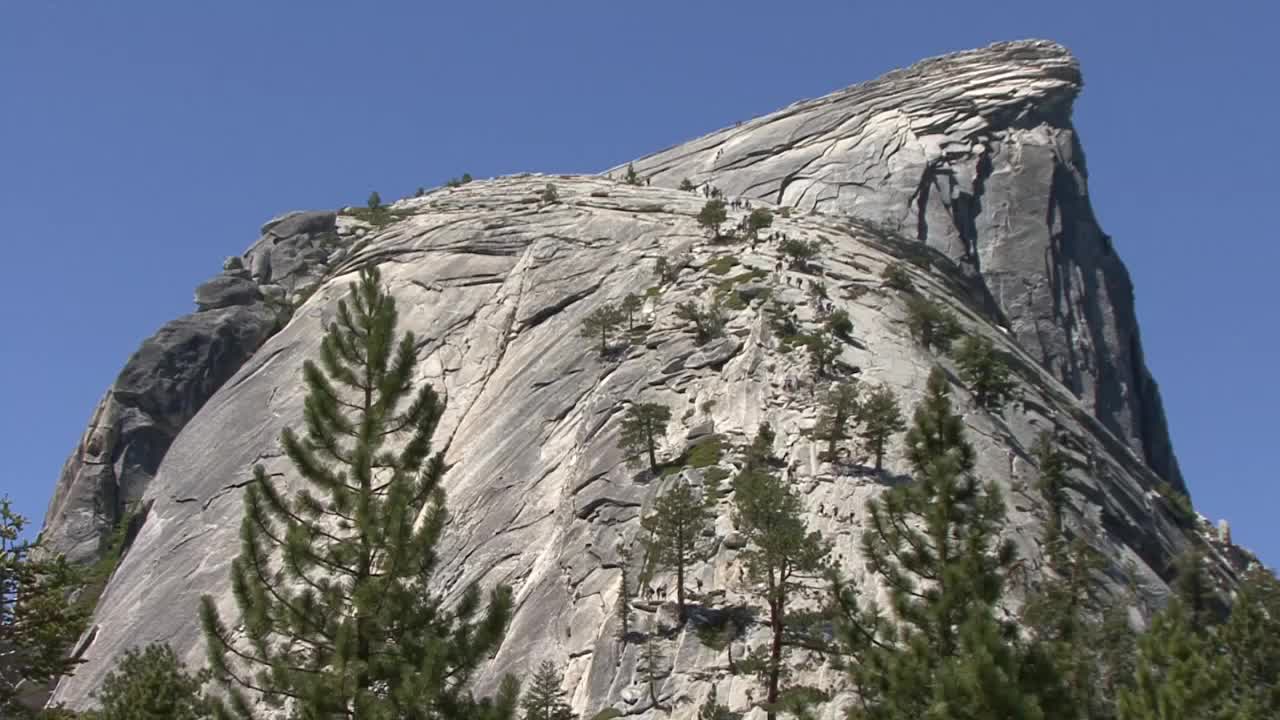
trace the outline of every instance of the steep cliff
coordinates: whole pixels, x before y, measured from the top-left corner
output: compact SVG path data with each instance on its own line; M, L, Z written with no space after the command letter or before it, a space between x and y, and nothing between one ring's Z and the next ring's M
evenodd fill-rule
M1179 483L1154 388L1142 364L1128 278L1088 210L1082 158L1067 116L1080 82L1074 61L1057 45L1021 42L943 58L711 135L635 163L655 186L629 186L607 177L521 176L473 183L398 202L378 217L351 212L294 214L264 226L263 237L196 294L201 310L170 325L144 345L109 392L60 480L44 530L52 545L92 558L98 537L134 498L147 510L98 606L80 672L60 685L54 698L80 708L121 651L152 640L168 641L192 663L203 659L195 603L206 592L231 609L227 569L237 550L240 492L256 462L287 486L295 481L276 441L282 428L301 422L302 370L358 266L373 261L400 302L402 327L420 336L426 360L420 380L435 385L449 402L436 439L452 467L445 481L453 520L444 551L446 591L457 594L469 582L513 584L518 608L510 635L480 683L549 658L566 664L574 709L588 714L610 706L637 717L653 714L643 686L639 647L615 641L620 548L636 540L641 512L670 482L704 483L706 467L654 480L625 466L616 445L622 410L631 401L664 402L674 415L662 452L670 459L715 434L724 448L717 466L731 473L759 422L779 430L774 451L803 497L810 525L833 541L840 566L857 575L864 502L908 472L896 442L879 477L857 461L821 462L810 432L816 421L815 381L802 352L789 349L769 322L771 306L792 306L802 329L820 323L809 282L823 282L834 307L849 312L855 329L839 355L842 375L888 384L909 409L933 364L954 365L925 351L907 335L902 297L879 280L886 263L903 260L920 292L957 312L966 330L987 336L1013 360L1023 400L1000 415L981 410L957 383L955 396L978 452L979 474L1006 487L1010 505L1009 534L1033 569L1041 559L1034 539L1043 518L1029 448L1041 429L1059 432L1072 457L1071 524L1094 537L1115 570L1131 565L1144 598L1163 597L1169 558L1198 537L1154 490L1163 478ZM661 697L686 718L716 682L722 702L748 710L756 681L729 672L725 652L708 649L691 630L662 641ZM720 188L734 203L730 226L747 214L746 202L776 211L772 232L821 244L814 270L797 273L780 264L778 242L713 244L694 219L706 198L667 187L686 179ZM695 569L697 604L708 612L753 604L741 579L737 543L726 500L717 507L715 556ZM631 292L646 296L642 334L615 357L601 358L575 331L590 311ZM727 336L701 346L675 312L677 302L717 300L728 309ZM646 628L664 622L667 579L659 576L634 602ZM837 671L817 665L796 668L800 682L836 691L828 715L843 701ZM657 278L656 262L688 257L674 281ZM758 622L729 650L736 656L763 641ZM1225 575L1237 550L1213 545ZM550 182L559 199L541 197Z

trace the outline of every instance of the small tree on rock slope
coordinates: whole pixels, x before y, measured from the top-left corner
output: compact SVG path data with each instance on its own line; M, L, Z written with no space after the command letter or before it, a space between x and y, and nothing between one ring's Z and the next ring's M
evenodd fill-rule
M882 470L883 459L888 443L892 436L906 429L896 398L891 389L884 385L876 385L868 391L858 409L857 419L861 427L859 434L866 447L873 454L877 473Z
M571 708L565 701L565 693L562 688L562 674L551 661L544 660L537 669L521 702L521 707L524 712L523 720L572 720L575 716Z
M650 471L656 474L658 470L656 450L658 438L665 434L667 425L671 417L671 410L664 405L653 403L638 403L627 408L623 421L619 443L619 447L627 453L627 461L632 464L637 464L647 457Z
M719 199L711 199L706 202L696 218L699 225L711 232L713 238L720 238L720 228L727 219L727 212L725 202Z
M513 711L517 687L505 681L495 703L474 700L466 686L472 674L500 645L513 607L509 588L493 589L486 608L478 588L468 588L454 607L447 606L432 579L439 561L436 549L448 518L441 481L446 469L441 453L432 454L430 440L445 406L429 386L421 386L409 403L418 351L412 332L398 337L395 299L381 287L377 269L365 268L338 310L320 346L320 364L308 361L302 369L308 391L305 405L306 437L286 427L281 438L286 454L306 486L285 493L259 465L245 493L246 514L241 527L241 553L232 564L231 585L239 612L239 630L227 625L210 596L202 597L201 616L213 671L228 693L229 706L217 707L220 718L257 716L247 692L259 692L269 704L292 699L297 717L371 720L490 717Z
M580 337L591 339L599 338L600 344L600 356L608 355L608 344L609 338L613 333L624 321L623 311L611 304L605 304L590 313L584 321L579 331Z
M703 535L712 518L711 508L686 482L678 481L676 485L656 499L652 514L642 519L642 526L650 532L649 556L656 567L672 569L676 574L678 617L681 626L687 621L686 590L687 571L690 565L705 556L706 546Z

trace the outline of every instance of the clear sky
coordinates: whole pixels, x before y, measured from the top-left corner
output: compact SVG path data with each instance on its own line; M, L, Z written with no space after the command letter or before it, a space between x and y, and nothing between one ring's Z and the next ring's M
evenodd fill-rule
M193 309L192 290L255 240L260 223L286 210L359 204L374 189L391 199L468 171L478 178L523 171L593 172L806 97L817 96L928 56L1014 39L1045 37L1064 43L1081 58L1086 84L1074 114L1087 152L1095 210L1132 273L1148 362L1161 385L1177 451L1199 510L1214 519L1230 518L1237 541L1280 565L1280 475L1270 454L1277 439L1277 282L1280 242L1262 221L1276 203L1278 93L1276 43L1280 3L1234 0L1009 1L681 2L433 2L0 0L0 248L7 273L0 285L0 492L14 496L21 512L40 520L62 463L79 438L94 406L137 345L166 321Z

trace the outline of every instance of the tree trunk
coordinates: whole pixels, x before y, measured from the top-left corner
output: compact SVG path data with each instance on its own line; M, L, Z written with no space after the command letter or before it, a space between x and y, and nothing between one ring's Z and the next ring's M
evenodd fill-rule
M780 596L770 600L771 624L773 635L771 645L770 661L768 673L768 689L766 701L768 705L766 710L768 720L776 720L776 711L775 706L779 697L779 686L782 652L783 624L783 600Z
M677 587L678 621L681 628L685 625L687 617L685 602L685 595L684 580L685 574L683 546L681 544L676 548L680 555L676 563L677 579L676 577Z
M655 443L651 431L648 437L647 448L651 471L655 474L658 473L656 457Z

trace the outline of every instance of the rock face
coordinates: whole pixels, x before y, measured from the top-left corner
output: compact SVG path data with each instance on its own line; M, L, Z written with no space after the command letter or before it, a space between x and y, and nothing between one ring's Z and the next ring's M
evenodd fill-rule
M1061 45L1043 41L1007 43L927 60L877 79L740 124L636 161L633 167L654 184L674 187L683 180L718 188L727 195L758 198L800 209L861 217L934 247L979 279L1001 324L1011 330L1021 346L1058 377L1109 428L1143 456L1150 467L1173 486L1185 489L1170 442L1157 385L1144 365L1129 274L1091 212L1084 154L1071 121L1072 104L1083 85L1078 63Z
M423 340L419 382L431 383L449 402L435 439L451 467L445 483L453 519L441 553L440 590L455 598L469 583L513 585L517 609L507 641L479 679L481 689L548 658L564 666L572 705L585 718L611 706L630 716L653 718L639 645L616 642L621 549L638 541L640 515L673 482L705 483L708 467L655 479L626 466L615 444L627 402L660 402L673 410L661 453L669 459L718 438L721 470L731 474L761 421L778 431L774 451L806 507L808 523L832 541L839 566L856 577L865 502L909 472L897 438L878 477L857 455L839 463L821 462L813 439L817 383L802 351L788 349L771 326L770 307L791 305L801 329L817 329L822 315L806 283L824 282L831 307L847 311L855 329L836 363L844 377L888 384L908 410L921 397L930 368L951 362L928 353L908 336L901 294L884 286L879 276L889 262L904 262L918 291L954 310L967 331L986 335L1013 360L1024 399L1000 415L982 411L958 384L952 393L978 455L978 473L1004 487L1011 508L1007 533L1033 568L1041 559L1035 538L1043 518L1030 448L1039 431L1055 431L1073 460L1069 526L1093 539L1115 569L1131 565L1143 597L1161 600L1170 558L1209 527L1185 527L1153 488L1177 469L1152 448L1159 405L1143 371L1124 271L1113 255L1090 255L1104 239L1089 216L1080 157L1066 117L1080 81L1074 63L1056 45L1004 45L928 63L640 161L636 168L664 185L689 177L729 193L731 226L757 206L775 210L774 233L821 244L821 254L807 273L783 268L777 242L713 244L696 222L701 193L625 185L604 177L524 176L477 182L395 203L386 224L372 225L348 213L294 213L265 225L262 238L198 294L203 310L165 327L138 352L104 399L60 480L45 528L50 544L87 560L128 499L140 499L148 510L96 610L81 669L59 686L53 699L81 709L121 652L154 640L169 642L192 665L204 662L195 609L206 592L233 617L227 570L238 549L241 490L258 462L288 490L299 486L276 440L284 426L300 427L304 394L301 371L360 265L376 262L400 305L401 327ZM659 640L663 663L660 697L677 718L692 718L712 687L732 710L760 714L755 678L731 673L726 653L703 646L692 628L756 603L741 578L741 537L724 496L716 508L714 556L691 571L696 607L691 629ZM629 293L645 296L640 333L604 358L576 331L588 313ZM642 633L669 624L672 581L659 575L648 588L629 588ZM700 345L675 307L718 300L729 308L724 337ZM832 718L849 697L834 669L797 666L795 681L834 692L822 716ZM767 629L755 621L729 649L736 658L764 642ZM1208 546L1225 576L1244 552L1219 541ZM656 277L658 260L681 257L684 266L669 282ZM981 131L961 152L949 138L962 127ZM988 157L987 170L964 176L965 158ZM554 203L540 199L549 182L558 189ZM887 215L915 207L918 220Z

